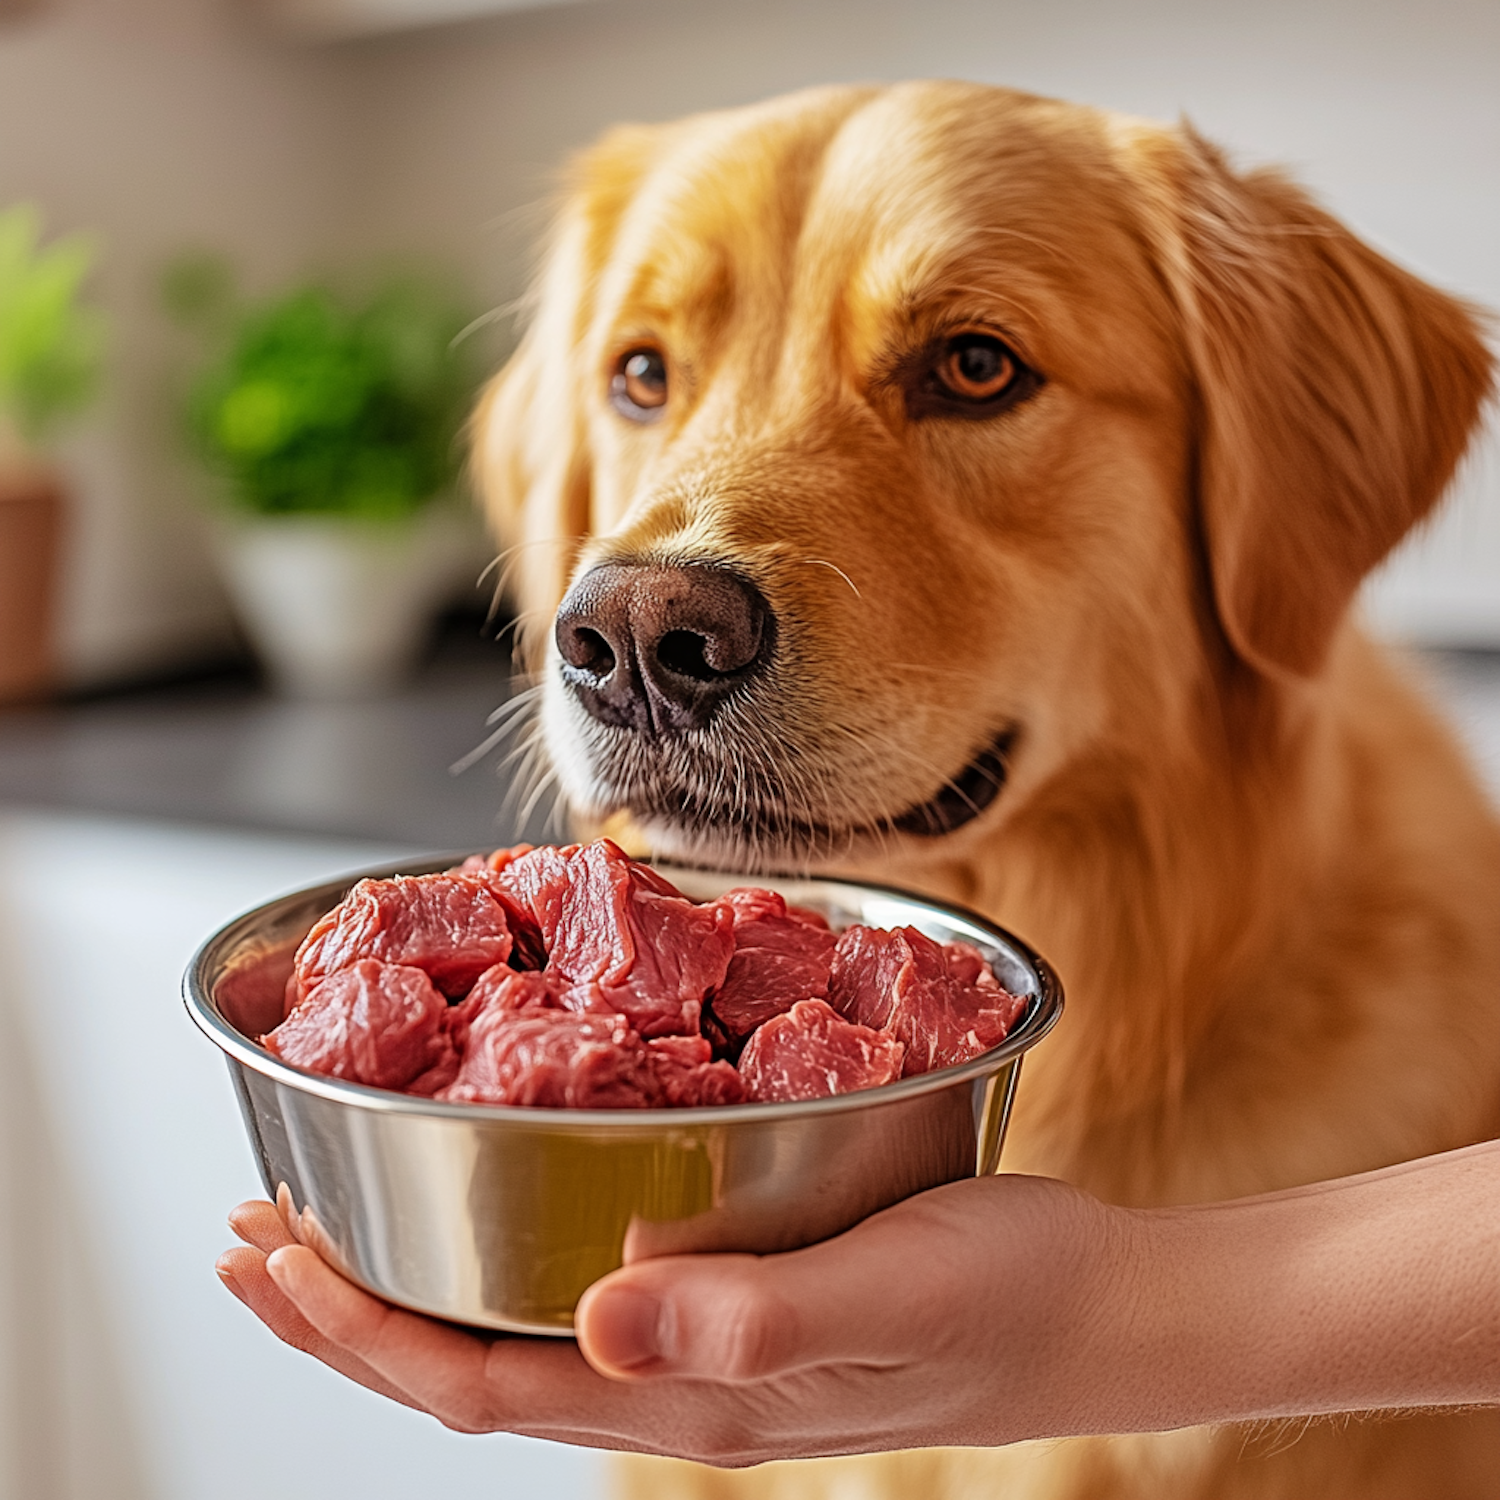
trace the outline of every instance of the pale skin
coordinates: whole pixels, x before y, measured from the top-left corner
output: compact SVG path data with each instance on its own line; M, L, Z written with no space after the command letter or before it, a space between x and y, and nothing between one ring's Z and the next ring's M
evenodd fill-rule
M664 1453L732 1467L776 1459L940 1445L998 1445L1029 1438L1171 1429L1194 1424L1368 1409L1500 1404L1500 1141L1379 1171L1249 1200L1147 1212L1110 1207L1052 1179L1007 1176L969 1181L915 1197L822 1244L789 1254L680 1256L634 1262L595 1284L579 1304L577 1342L478 1335L391 1307L355 1287L294 1239L271 1203L241 1204L229 1221L245 1244L219 1258L220 1277L279 1337L360 1383L465 1432L505 1430L590 1446Z

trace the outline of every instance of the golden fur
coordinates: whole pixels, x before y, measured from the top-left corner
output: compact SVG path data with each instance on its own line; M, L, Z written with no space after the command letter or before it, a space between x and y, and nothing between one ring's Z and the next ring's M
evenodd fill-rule
M548 687L544 719L566 792L585 818L629 812L660 849L705 860L835 866L971 904L1024 935L1056 964L1069 994L1066 1020L1027 1065L1005 1165L1063 1177L1115 1202L1146 1205L1217 1199L1348 1173L1500 1134L1500 830L1453 742L1391 662L1345 618L1359 579L1438 501L1476 421L1491 374L1471 311L1380 258L1275 172L1235 173L1193 133L976 85L932 83L821 90L662 127L617 129L577 164L524 341L479 413L477 452L498 528L511 541L531 665L546 670L550 616L570 577L608 557L730 560L756 580L783 622L770 696L675 767L682 809L605 770L598 738L560 691ZM1319 1424L1299 1435L1220 1432L772 1465L742 1474L625 1460L627 1490L638 1497L1261 1497L1461 1500L1500 1493L1500 1413ZM1029 400L988 421L910 418L889 371L945 328L997 328L1047 383ZM982 815L940 839L896 833L893 818L929 798L1004 726L1018 729L1005 790ZM645 337L667 351L673 390L665 421L627 424L604 399L612 360Z

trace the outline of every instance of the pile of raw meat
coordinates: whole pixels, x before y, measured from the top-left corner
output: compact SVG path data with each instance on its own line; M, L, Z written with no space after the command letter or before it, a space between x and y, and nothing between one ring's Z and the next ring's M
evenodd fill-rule
M977 950L963 943L938 944L912 928L885 931L855 925L835 935L823 918L763 889L740 887L709 903L693 903L652 870L603 840L584 846L505 849L442 874L362 881L311 929L297 952L280 1025L260 1040L269 1050L295 1066L370 1085L451 1101L597 1109L712 1105L809 1099L859 1090L970 1059L1001 1041L1025 1005L1001 987Z

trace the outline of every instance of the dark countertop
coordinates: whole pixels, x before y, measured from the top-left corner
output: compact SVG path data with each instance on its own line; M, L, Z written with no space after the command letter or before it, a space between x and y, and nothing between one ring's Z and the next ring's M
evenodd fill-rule
M410 686L389 698L320 702L279 699L266 691L247 667L232 667L195 678L39 706L0 710L0 805L89 811L219 825L370 838L438 849L466 848L547 837L550 795L524 820L504 762L513 735L458 775L450 769L491 734L485 720L512 692L509 649L468 620L449 625Z

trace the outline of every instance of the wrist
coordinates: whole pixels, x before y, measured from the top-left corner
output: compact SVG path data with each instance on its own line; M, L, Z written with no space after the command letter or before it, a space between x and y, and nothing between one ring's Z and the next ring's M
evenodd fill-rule
M1008 1230L1026 1243L1025 1273L996 1292L1003 1300L993 1336L1007 1348L1003 1368L1021 1360L1018 1378L995 1406L995 1416L1005 1430L995 1441L1145 1430L1160 1425L1141 1398L1162 1392L1157 1354L1167 1316L1175 1312L1161 1254L1162 1231L1151 1214L1109 1205L1056 1182L1046 1181L1041 1214L1014 1216L1015 1196L1007 1191Z
M1495 1403L1500 1394L1500 1158L1491 1146L1254 1199L1135 1214L1134 1296L1118 1293L1110 1300L1126 1319L1115 1339L1136 1379L1127 1385L1123 1416L1134 1430L1395 1407Z
M1277 1283L1286 1270L1269 1240L1282 1228L1248 1205L1235 1203L1160 1210L1134 1210L1099 1204L1079 1267L1069 1321L1071 1336L1060 1380L1069 1425L1057 1435L1163 1431L1210 1422L1277 1414L1289 1380L1304 1385L1303 1371L1292 1369L1306 1308L1298 1305L1298 1292Z

